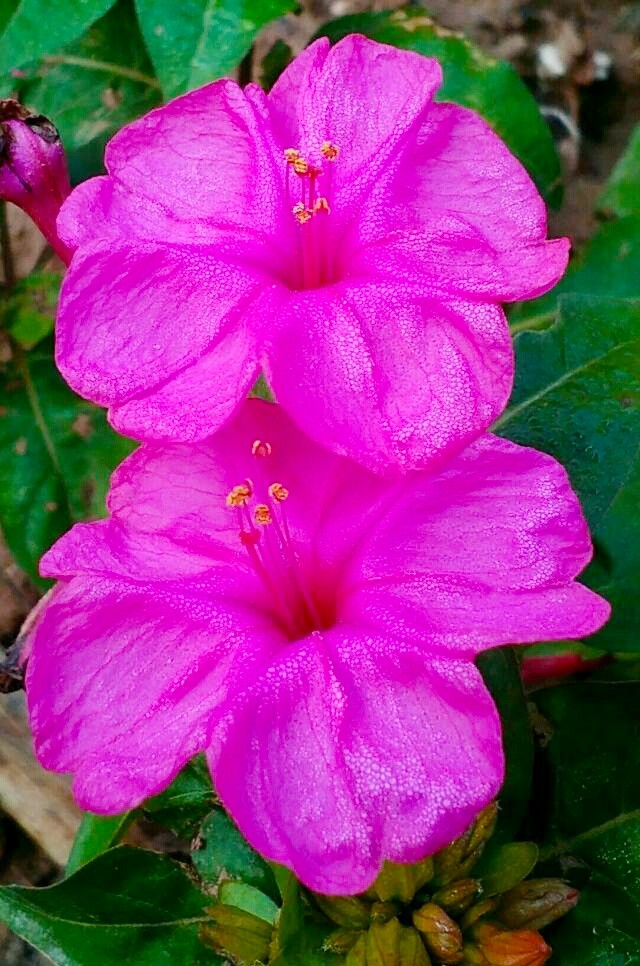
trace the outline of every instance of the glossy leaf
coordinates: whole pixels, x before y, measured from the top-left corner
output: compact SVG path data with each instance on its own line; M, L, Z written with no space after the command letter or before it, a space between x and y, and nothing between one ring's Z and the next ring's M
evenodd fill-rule
M45 8L41 0L20 0L0 39L0 74L17 68L51 50L71 42L83 34L89 26L105 14L116 0L48 0Z
M552 204L559 203L561 195L559 161L550 132L533 97L511 65L487 56L461 35L441 28L417 5L393 12L365 13L342 17L323 26L320 33L327 36L334 42L352 32L365 34L375 40L438 58L444 69L444 84L437 96L437 100L452 101L474 109L481 113L527 168L541 191Z
M497 431L516 442L550 452L566 467L584 508L595 540L596 558L585 574L584 580L613 603L613 616L601 632L588 639L588 643L599 648L620 651L637 649L637 639L640 628L640 520L637 509L640 504L640 301L601 299L575 296L563 298L557 323L545 332L523 332L516 338L516 383L510 407L496 425Z
M184 768L166 790L145 802L144 809L152 819L170 829L176 834L191 839L199 831L202 821L210 811L215 800L215 795L204 756L197 756Z
M160 91L142 41L130 0L120 1L79 40L60 51L54 41L47 46L47 55L39 62L26 66L23 77L16 82L17 91L22 101L31 105L54 121L60 132L67 152L72 180L78 181L101 172L104 144L124 124L160 103Z
M510 842L495 848L489 846L478 867L474 869L474 875L482 880L482 897L491 897L508 891L516 886L531 873L535 866L538 858L538 847L532 842Z
M66 867L66 876L70 875L115 845L120 839L133 817L134 812L129 812L116 816L102 816L85 813L75 837Z
M88 966L97 962L102 966L120 966L124 963L134 963L138 966L169 966L173 963L187 963L191 966L203 966L221 961L203 947L198 937L199 928L209 920L204 911L211 898L200 893L180 866L166 857L146 851L123 847L108 851L59 884L42 889L7 886L0 888L0 919L58 966Z
M275 902L258 889L254 887L241 882L226 881L221 884L218 893L219 902L244 910L262 919L272 925L274 924L279 910Z
M44 343L30 354L18 349L14 358L0 374L0 447L4 455L0 465L0 521L6 541L20 566L36 578L39 557L73 522L103 515L110 471L134 448L132 442L116 435L108 426L103 412L77 396L68 389L55 369L50 344Z
M609 216L640 215L640 124L634 130L628 145L609 178L604 190L598 199L598 210Z
M251 847L243 837L229 816L221 808L212 810L203 823L198 836L198 847L192 852L192 860L198 873L205 883L214 885L228 879L237 880L255 887L274 899L279 900L279 893L271 868Z
M171 0L135 0L138 15L143 35L166 97L169 98L232 72L249 49L260 29L272 20L296 9L296 0L190 0L177 4Z

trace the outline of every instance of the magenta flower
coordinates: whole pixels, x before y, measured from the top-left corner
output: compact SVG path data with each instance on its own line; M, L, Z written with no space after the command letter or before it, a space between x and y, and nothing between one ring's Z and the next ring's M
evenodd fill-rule
M68 177L65 156L57 129L46 117L32 113L14 99L0 100L0 198L11 202L24 210L38 226L53 248L66 263L72 254L58 236L56 221L61 205L71 190Z
M472 659L494 645L583 636L599 628L609 613L608 603L573 580L592 555L587 528L563 469L548 456L486 434L440 469L390 482L320 447L301 434L278 406L251 399L220 434L199 444L145 444L113 475L109 520L77 525L43 557L42 573L60 580L35 627L27 677L27 692L37 754L44 767L73 774L75 796L82 807L100 813L122 812L162 789L195 753L206 751L218 793L250 842L265 855L292 868L305 884L325 893L355 893L369 886L384 858L409 863L453 840L497 793L503 776L499 717Z
M62 236L77 251L63 288L58 323L57 360L63 374L77 392L109 407L113 427L135 438L192 441L207 437L229 418L263 368L280 403L313 439L380 472L421 466L456 451L490 425L506 404L513 377L512 348L500 302L537 296L554 284L565 270L568 248L566 238L547 242L545 206L524 169L484 121L468 109L431 100L441 81L441 68L434 60L351 35L330 50L327 40L318 40L295 60L268 95L253 84L243 90L227 79L194 91L126 127L107 146L108 175L80 185L65 205L58 224Z

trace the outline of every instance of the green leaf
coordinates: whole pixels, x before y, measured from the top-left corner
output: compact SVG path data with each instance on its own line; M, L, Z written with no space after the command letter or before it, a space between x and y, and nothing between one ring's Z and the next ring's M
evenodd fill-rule
M636 592L640 579L640 518L636 510L640 502L640 301L567 296L561 302L557 324L543 332L522 332L516 339L516 382L511 405L495 427L498 432L519 443L549 452L565 466L582 502L595 540L596 558L585 574L584 581L612 602L614 614L603 630L589 639L589 644L604 649L621 651L637 649L637 638L640 627L640 598Z
M26 68L24 78L16 82L20 99L51 118L59 129L67 152L72 180L79 181L101 172L104 144L123 125L161 103L160 91L144 48L130 0L121 0L78 41L62 50L56 50L57 44L51 43L46 57Z
M511 647L493 649L478 656L477 664L498 708L503 726L503 744L506 761L506 776L499 796L500 808L497 827L492 842L499 842L513 838L521 824L529 804L533 765L533 739L524 691L516 657Z
M59 376L52 360L52 350L48 342L27 354L17 347L13 359L0 374L0 447L4 455L0 465L0 523L6 540L19 565L37 579L37 563L42 554L73 522L103 515L110 471L134 448L132 442L116 435L108 426L103 412L72 393Z
M260 29L271 21L297 8L297 0L184 0L180 5L170 0L135 0L141 29L166 97L171 97L230 73L246 54Z
M12 930L47 956L58 966L121 966L125 962L139 966L169 966L177 962L197 966L221 962L201 945L198 936L199 927L208 921L203 909L210 899L199 892L179 865L164 856L142 850L120 847L105 853L59 884L43 889L8 886L0 888L0 918Z
M549 129L540 112L535 100L511 65L487 56L462 36L439 27L419 6L410 6L394 12L365 13L342 17L323 26L320 32L334 42L353 32L365 34L375 40L437 58L441 61L444 73L444 83L436 99L458 103L478 111L489 123L526 167L540 190L550 203L558 204L561 198L560 164Z
M46 5L40 0L20 0L2 35L0 49L0 74L5 73L39 57L48 51L72 42L87 30L89 26L105 14L116 0L47 0Z
M240 882L226 881L221 884L218 894L219 901L223 904L232 906L244 910L273 925L275 923L279 908L274 901L258 889L253 886Z
M53 331L56 305L61 281L60 274L48 272L35 272L18 281L15 287L10 293L4 313L4 324L14 339L25 349L31 349Z
M550 780L551 798L546 832L550 844L542 853L547 862L561 860L560 870L575 878L581 894L577 907L547 934L557 960L565 966L625 966L640 963L640 722L637 711L640 700L639 682L615 684L581 682L537 693L535 702L548 722L550 738L542 756Z
M199 831L202 821L210 811L215 800L215 795L212 785L209 771L204 756L197 756L184 768L167 789L144 803L144 810L154 821L170 829L179 836L191 838Z
M205 883L214 885L226 879L239 880L257 888L276 900L280 899L275 879L270 867L252 848L243 837L231 819L223 810L218 808L212 811L203 822L198 838L199 847L191 853L194 866Z
M631 216L602 225L577 258L571 262L569 269L563 278L550 293L538 299L517 305L509 314L512 332L516 334L524 329L545 329L553 323L560 297L567 295L589 295L613 298L631 298L640 296L640 217Z
M538 846L532 842L508 842L496 848L489 846L478 867L474 869L474 876L482 879L482 897L491 897L508 891L513 888L529 875L536 865L538 858Z
M597 206L598 210L609 216L640 215L640 124L634 130L626 149L614 168L601 195L598 199Z
M75 837L66 867L66 875L69 876L81 867L99 856L116 844L120 839L133 817L134 812L128 812L117 816L100 816L87 813L83 818Z

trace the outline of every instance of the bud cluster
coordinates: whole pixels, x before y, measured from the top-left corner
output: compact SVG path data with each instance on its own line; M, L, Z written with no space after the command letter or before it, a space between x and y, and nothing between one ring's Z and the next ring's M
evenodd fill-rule
M539 931L570 910L578 900L578 892L558 879L535 879L522 881L501 895L486 895L481 875L474 876L473 871L495 827L497 808L492 804L481 813L465 835L431 858L411 866L387 863L368 893L354 897L312 896L314 905L338 927L326 940L325 950L344 956L345 966L382 966L390 962L415 966L542 966L552 953Z

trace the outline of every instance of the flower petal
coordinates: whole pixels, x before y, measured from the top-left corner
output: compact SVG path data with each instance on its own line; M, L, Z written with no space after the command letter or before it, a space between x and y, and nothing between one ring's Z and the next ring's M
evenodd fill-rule
M160 384L216 346L237 323L267 284L260 273L226 263L204 249L140 245L134 248L86 248L76 254L63 285L57 324L56 358L60 369L71 386L82 395L104 404L119 403ZM251 308L255 335L259 339L261 317L254 303ZM150 425L145 435L154 435Z
M281 314L282 325L268 362L270 382L278 399L302 428L324 446L345 454L378 473L406 471L426 465L453 452L487 427L504 409L512 384L513 362L511 341L502 310L497 306L450 299L447 303L417 298L409 289L381 280L377 283L347 282L318 292L294 293Z
M112 179L125 190L118 195L118 216L125 212L125 230L133 223L141 227L147 220L154 228L166 224L164 238L177 241L181 238L212 242L220 230L240 229L253 235L270 234L287 224L282 207L283 164L275 165L277 150L273 147L265 105L265 97L248 96L232 80L222 80L191 92L151 112L123 128L107 145L105 162ZM86 240L86 232L93 230L91 208L83 215L79 207L92 189L81 185L79 195L73 194L59 216L59 229L72 247Z
M261 613L165 590L143 588L130 583L89 578L77 578L58 589L36 624L26 683L31 723L38 759L50 770L74 773L74 794L81 807L105 815L125 811L163 788L192 756L206 748L215 722L230 694L247 686L282 641Z
M503 644L578 637L597 631L609 615L609 605L602 598L572 581L591 559L592 549L586 522L563 467L550 456L487 434L465 449L440 472L409 480L405 489L362 547L347 581L345 619L358 620L377 629L393 627L396 635L471 652Z
M294 147L314 161L321 160L319 153L322 143L328 141L338 146L339 155L331 167L329 192L332 199L332 218L337 222L348 221L353 217L354 209L389 165L423 116L442 80L441 68L437 60L373 41L353 33L330 49L327 39L318 40L297 57L276 82L268 97L277 136L283 148Z

